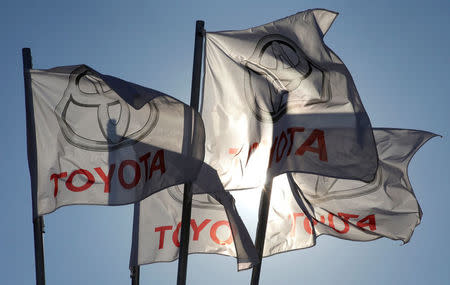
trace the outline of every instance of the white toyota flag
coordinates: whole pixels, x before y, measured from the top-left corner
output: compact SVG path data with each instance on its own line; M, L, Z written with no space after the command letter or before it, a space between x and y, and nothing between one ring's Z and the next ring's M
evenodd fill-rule
M243 222L237 212L233 198L229 192L225 191L215 171L204 165L192 187L193 193L189 248L189 254L196 253L218 254L236 257L238 264L238 270L248 269L258 262L257 252ZM169 262L178 259L180 243L179 237L181 228L183 196L183 185L177 185L159 192L145 199L135 206L132 247L130 261L130 266L134 266L159 262ZM216 180L211 179L214 172Z
M323 37L338 14L325 10L308 10L264 25L241 31L206 32L206 43L204 93L202 112L206 133L206 146L205 161L217 170L226 190L260 187L264 184L266 173L271 177L290 171L297 171L335 177L372 181L377 168L377 153L369 119L364 109L350 74L344 64L324 43Z
M436 135L422 131L394 129L373 129L379 154L379 165L376 177L371 183L365 183L360 181L332 178L308 174L284 174L274 179L267 228L264 251L264 257L295 249L305 248L315 245L316 237L323 234L335 236L344 239L360 241L368 241L383 237L408 242L416 226L420 223L422 212L413 192L407 173L408 164L415 153L423 144Z
M37 161L30 163L30 167L37 167L32 173L37 173L37 203L37 215L42 215L53 211L59 207L72 204L118 205L137 202L163 188L194 180L203 162L204 150L204 127L199 114L187 105L163 93L110 76L101 74L84 65L60 67L46 70L30 70L33 108L30 116L35 132Z

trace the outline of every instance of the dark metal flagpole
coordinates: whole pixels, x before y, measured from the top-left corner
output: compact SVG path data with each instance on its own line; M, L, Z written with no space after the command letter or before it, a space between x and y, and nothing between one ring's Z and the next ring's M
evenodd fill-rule
M261 192L259 215L257 229L255 244L256 249L258 253L259 263L253 267L251 281L251 285L258 285L260 276L262 261L264 246L267 225L271 194L272 188L272 183L273 181L270 177L266 182L262 191Z
M139 238L139 231L140 209L140 202L138 202L134 204L133 218L133 226L132 243L132 247L131 251L132 253L130 257L130 265L131 263L136 264L138 264ZM130 271L131 285L139 285L140 281L140 268L139 264L134 266L130 266Z
M192 200L192 194L191 183L186 183L184 187L182 216L180 240L180 246L178 268L177 285L186 285L187 267L189 241ZM197 21L196 23L195 40L193 66L193 70L191 90L191 95L190 106L198 112L199 106L200 85L201 75L201 68L203 45L204 21Z
M27 139L27 147L29 170L30 170L32 197L33 226L34 236L35 260L36 282L37 285L45 285L44 249L43 243L44 223L43 217L37 215L37 165L36 144L35 131L34 116L33 101L31 89L31 76L28 70L32 69L32 63L31 50L28 48L23 48L22 50L25 96L26 117Z
M130 269L130 277L132 281L131 284L134 285L139 285L140 281L140 266L132 266Z

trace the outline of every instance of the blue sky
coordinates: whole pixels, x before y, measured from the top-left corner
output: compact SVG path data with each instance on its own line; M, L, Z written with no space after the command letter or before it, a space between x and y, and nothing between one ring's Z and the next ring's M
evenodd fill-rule
M84 63L105 74L109 74L165 92L185 102L189 102L191 79L195 20L205 20L205 28L210 31L248 28L278 19L309 8L324 8L341 13L325 38L325 42L340 56L351 72L373 126L427 130L444 136L430 141L417 153L410 166L409 175L424 215L409 244L402 246L397 242L385 239L365 243L340 240L322 236L314 248L277 255L263 260L261 284L442 284L450 282L448 237L450 224L448 216L450 147L449 143L450 103L449 85L450 45L450 1L419 1L233 1L29 1L2 1L0 5L0 28L2 39L0 48L3 109L0 127L2 133L0 158L0 178L3 183L0 198L2 213L0 217L0 268L2 284L34 284L34 263L30 184L26 155L25 114L21 51L23 47L31 47L35 69ZM130 284L128 266L131 235L132 205L113 207L91 206L64 207L46 216L45 252L47 284ZM236 261L229 257L206 255L190 255L188 269L188 284L248 284L252 271L236 272ZM177 262L143 266L141 270L141 284L175 284ZM258 204L245 205L238 201L241 213L254 237Z

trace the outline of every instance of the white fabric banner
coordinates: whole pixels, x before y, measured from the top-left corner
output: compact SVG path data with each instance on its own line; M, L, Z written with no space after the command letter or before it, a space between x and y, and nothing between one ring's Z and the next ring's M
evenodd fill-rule
M335 236L344 239L360 241L368 241L383 237L408 242L415 228L420 222L422 212L413 192L407 173L408 164L415 153L423 144L435 135L425 131L391 129L373 129L379 154L379 165L376 177L373 182L367 183L359 181L332 178L308 174L285 174L275 178L273 182L271 201L264 250L264 256L269 256L274 254L296 249L306 248L315 245L316 237L323 234Z
M189 249L189 254L196 253L211 253L237 257L238 265L238 270L248 269L258 262L257 252L244 224L236 210L233 197L228 192L224 190L216 173L216 180L201 179L212 175L204 175L207 169L205 164L198 179L193 185L193 192ZM130 261L130 266L161 262L170 262L178 258L180 244L179 240L181 227L183 195L184 186L178 185L161 191L140 202L135 208L133 235L133 240ZM207 192L203 189L208 189L209 194L198 194Z
M30 167L36 166L37 175L37 214L42 215L53 211L61 206L75 204L119 205L137 202L163 188L194 180L203 162L204 152L204 127L199 114L188 106L169 96L157 91L99 73L84 65L62 67L46 70L30 70L36 143L37 161L30 163Z
M272 177L285 172L294 171L337 177L371 181L374 177L377 167L377 154L371 126L349 72L340 59L324 44L323 37L336 17L336 13L324 10L309 10L257 27L240 31L208 32L206 38L204 93L202 112L206 133L206 148L205 161L216 169L227 190L261 187L265 181L266 172Z

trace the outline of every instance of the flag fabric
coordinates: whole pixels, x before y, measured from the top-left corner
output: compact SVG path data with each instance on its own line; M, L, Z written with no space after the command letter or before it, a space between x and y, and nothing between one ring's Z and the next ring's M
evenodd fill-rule
M187 105L163 93L110 76L101 74L85 65L59 67L46 70L30 70L33 108L31 118L35 131L37 160L29 165L37 168L37 197L37 215L47 214L62 206L74 204L118 205L136 202L164 188L194 180L203 163L204 151L204 126L199 114Z
M354 180L338 179L308 174L296 173L281 175L274 179L263 255L268 256L286 251L314 246L317 236L324 234L350 240L367 241L383 237L408 243L415 228L420 222L422 214L420 207L416 199L407 174L408 164L418 149L427 141L436 135L422 131L398 129L373 129L379 154L379 164L375 180L369 183Z
M192 209L190 227L189 254L196 253L218 254L236 257L238 264L238 270L248 269L258 262L257 252L243 222L237 212L233 198L229 192L225 191L216 173L215 179L211 179L215 171L205 165L193 185ZM158 262L171 262L178 258L180 243L179 239L181 227L183 196L183 185L177 185L159 192L136 204L135 209L130 266L140 265Z
M290 171L297 171L341 178L347 178L369 181L373 180L377 167L377 155L371 125L349 72L341 60L324 44L323 37L338 14L325 10L309 10L264 25L240 31L206 32L204 92L202 108L202 117L205 123L206 137L205 161L217 170L222 182L227 190L260 187L264 184L266 173L271 177Z

